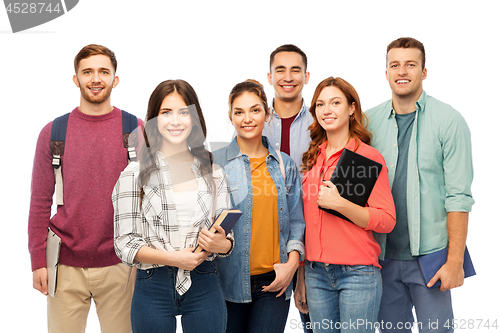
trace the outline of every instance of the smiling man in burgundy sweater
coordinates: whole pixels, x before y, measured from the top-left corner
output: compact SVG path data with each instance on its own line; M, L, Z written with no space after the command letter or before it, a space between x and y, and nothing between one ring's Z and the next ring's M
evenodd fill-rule
M28 231L33 277L33 287L47 296L46 239L49 226L61 239L57 289L54 297L47 295L48 332L84 332L88 313L93 298L100 322L102 332L131 332L130 317L130 308L133 286L127 285L129 270L114 253L113 211L111 193L120 173L128 164L128 152L123 144L122 111L111 105L110 98L111 91L120 81L115 75L117 64L114 53L105 47L91 44L85 47L75 56L75 69L74 82L81 92L80 105L69 114L64 153L61 158L64 204L57 207L57 213L51 218L52 199L55 187L55 178L50 147L52 121L43 128L37 142L33 168Z

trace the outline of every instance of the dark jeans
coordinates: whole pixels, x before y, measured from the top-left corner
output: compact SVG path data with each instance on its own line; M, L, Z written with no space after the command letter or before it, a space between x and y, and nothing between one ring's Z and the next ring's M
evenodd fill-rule
M290 305L290 300L285 300L285 293L276 299L278 292L262 292L262 288L272 283L275 278L275 272L273 271L268 273L251 276L251 282L252 302L248 303L235 303L226 301L227 310L228 312L227 333L283 333L285 328Z
M191 272L192 285L185 294L180 295L176 292L175 287L177 268L167 266L145 270L138 270L137 277L132 303L131 312L132 328L134 333L144 332L149 333L176 333L176 315L181 315L182 328L184 333L197 333L201 332L224 333L226 325L226 310L222 292L213 262L205 261Z
M381 327L381 332L386 333L390 332L407 333L411 333L411 328L417 326L420 333L449 333L454 332L453 326L454 320L450 290L442 292L437 288L428 288L422 274L417 260L394 260L387 258L380 263L382 267L383 291L379 314L378 317L379 321L384 323ZM414 306L417 319L415 322L412 310Z

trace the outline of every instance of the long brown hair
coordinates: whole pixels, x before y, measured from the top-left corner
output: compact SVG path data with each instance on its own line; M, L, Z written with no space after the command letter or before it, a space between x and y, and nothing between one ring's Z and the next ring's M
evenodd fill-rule
M352 85L340 77L330 77L322 81L317 87L313 96L309 110L313 118L313 123L309 126L311 141L308 150L303 154L302 161L301 171L305 172L309 170L315 165L319 151L319 147L327 138L326 132L319 123L316 116L316 103L322 91L325 87L332 86L336 87L342 91L346 98L349 105L354 105L355 109L353 115L349 120L349 137L356 139L356 146L355 151L359 146L361 141L370 145L371 137L371 133L366 129L367 121L367 117L362 111L360 100L356 91Z
M182 80L168 80L160 83L153 92L149 100L146 118L143 131L144 139L144 144L139 154L139 158L141 169L139 175L139 183L141 187L147 184L152 173L158 169L155 160L156 152L161 149L162 137L158 129L157 117L158 117L161 105L165 97L175 92L179 94L188 108L193 123L193 127L190 134L187 139L187 144L192 155L198 158L200 162L200 172L205 180L210 191L214 191L212 172L213 157L211 153L205 149L204 143L207 131L203 114L196 92L190 84ZM141 191L141 199L143 195L143 191Z

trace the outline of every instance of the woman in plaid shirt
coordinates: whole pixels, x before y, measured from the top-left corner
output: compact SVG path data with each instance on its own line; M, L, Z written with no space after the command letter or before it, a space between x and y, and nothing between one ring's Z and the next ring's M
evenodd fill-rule
M138 267L131 312L133 332L176 332L176 315L181 315L183 332L225 332L227 311L211 253L229 255L233 246L232 234L226 236L223 228L217 227L218 234L207 232L216 214L229 207L230 199L226 173L212 163L212 156L204 147L206 132L205 122L196 93L187 82L180 80L169 80L161 83L151 95L143 133L145 142L140 153L139 162L132 162L122 173L114 189L113 196L115 228L115 249L118 256L126 265ZM197 241L205 251L196 254L192 252Z

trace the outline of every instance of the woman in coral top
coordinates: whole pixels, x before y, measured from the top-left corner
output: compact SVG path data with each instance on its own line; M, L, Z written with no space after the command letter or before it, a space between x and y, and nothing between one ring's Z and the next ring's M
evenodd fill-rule
M382 291L382 284L378 259L381 250L372 233L389 233L395 225L395 209L388 179L388 170L381 154L374 148L369 146L371 134L365 127L366 119L362 112L359 97L352 85L340 78L331 77L322 81L316 89L311 104L310 111L314 120L310 128L311 143L308 150L303 156L303 193L306 228L305 237L305 264L299 268L297 289L295 295L295 302L300 311L305 312L309 311L313 332L375 332L378 312ZM344 149L348 149L382 164L383 167L365 207L357 205L341 197L337 188L330 180L341 154ZM318 206L338 211L353 222L351 222L319 209Z

